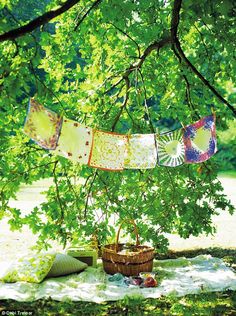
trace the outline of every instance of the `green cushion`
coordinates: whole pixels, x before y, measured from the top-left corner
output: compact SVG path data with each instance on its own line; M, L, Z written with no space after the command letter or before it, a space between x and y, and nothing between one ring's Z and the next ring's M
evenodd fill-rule
M66 275L73 273L76 273L82 271L89 266L87 264L76 259L68 255L61 254L57 254L54 262L47 276L48 277L54 277Z
M52 266L56 255L51 253L38 253L31 255L25 256L17 260L14 264L9 267L0 280L4 282L9 283L20 281L35 283L39 283L46 277Z

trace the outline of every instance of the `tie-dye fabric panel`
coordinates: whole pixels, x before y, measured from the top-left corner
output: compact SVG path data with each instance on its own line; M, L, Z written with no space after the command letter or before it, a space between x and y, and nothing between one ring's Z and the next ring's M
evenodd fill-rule
M216 139L215 119L214 115L210 115L200 120L195 123L184 128L184 134L185 158L185 163L199 163L208 160L211 156L215 154L217 150Z
M157 162L157 143L155 139L155 135L153 134L134 134L128 136L128 144L127 153L125 161L125 168L130 169L148 169L153 168L156 166Z
M55 154L63 156L73 161L78 162L82 164L88 164L88 162L92 146L92 138L93 130L90 128L80 124L78 122L64 118L59 139L57 149L56 147Z
M156 135L158 144L158 162L160 166L164 166L175 167L183 164L184 162L185 156L183 138L183 133L182 129L181 129L171 132L164 133L159 135Z
M30 99L29 109L23 130L26 135L28 136L43 148L54 150L56 148L61 127L62 122L62 118L56 113L46 108L33 99Z
M99 131L95 130L93 138L93 143L90 160L89 161L90 166L106 170L114 170L118 171L124 169L124 163L125 155L127 147L127 136L125 135L113 133Z

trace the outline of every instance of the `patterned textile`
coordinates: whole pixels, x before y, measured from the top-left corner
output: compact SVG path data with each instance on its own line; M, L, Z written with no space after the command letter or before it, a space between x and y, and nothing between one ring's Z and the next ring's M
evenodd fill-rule
M72 160L72 161L76 161L82 164L88 164L89 156L91 151L92 145L92 138L93 130L90 128L82 125L74 121L64 118L60 136L59 138L58 145L54 153L60 155Z
M155 135L153 134L135 134L128 136L128 144L127 153L124 166L128 169L146 169L153 168L156 166L157 160L157 145L155 139Z
M56 254L46 253L37 253L29 256L25 256L19 259L9 268L1 279L4 283L11 283L19 281L22 281L34 283L38 283L42 282L47 275L51 268L55 259Z
M94 132L93 144L91 153L89 161L89 166L95 167L106 170L115 170L119 171L124 169L124 162L125 154L127 146L127 136L119 134L99 131Z
M175 131L171 132L164 133L159 135L156 135L158 144L158 153L159 165L173 167L181 165L184 163L184 148L183 137L183 133L182 129L180 129Z
M210 115L200 120L195 123L184 128L184 136L183 141L184 139L185 153L185 163L198 163L208 160L217 150L216 141L215 119L214 115Z
M32 139L42 147L47 149L51 149L51 150L56 148L62 122L62 118L56 113L46 108L34 100L30 99L28 114L26 120L23 131L28 136Z

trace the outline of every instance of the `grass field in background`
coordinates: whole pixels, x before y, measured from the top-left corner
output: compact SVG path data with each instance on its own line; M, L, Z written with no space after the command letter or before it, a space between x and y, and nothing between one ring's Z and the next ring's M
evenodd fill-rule
M219 177L225 177L236 178L236 171L235 170L232 170L228 171L223 171L218 173Z

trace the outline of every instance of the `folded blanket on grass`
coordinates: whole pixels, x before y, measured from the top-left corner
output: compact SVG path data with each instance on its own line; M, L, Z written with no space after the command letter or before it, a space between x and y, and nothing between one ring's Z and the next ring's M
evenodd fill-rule
M221 291L230 289L236 291L236 275L232 269L226 266L224 262L220 259L206 255L202 255L191 259L182 258L170 260L154 260L154 270L156 274L158 282L158 286L154 288L140 288L136 286L120 286L108 281L109 275L105 274L100 263L97 268L88 267L84 272L63 277L45 279L41 284L32 284L24 282L19 282L11 284L0 283L0 299L13 299L19 301L32 301L44 298L50 298L60 301L87 301L100 303L106 301L113 301L122 299L126 296L139 296L145 298L157 298L163 295L170 295L183 296L187 294L195 294L205 292Z

